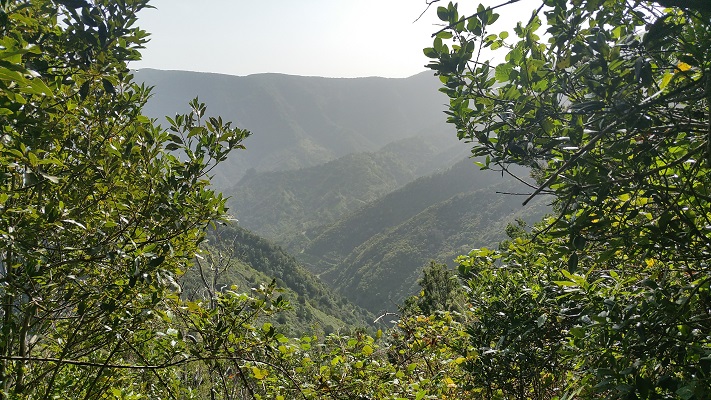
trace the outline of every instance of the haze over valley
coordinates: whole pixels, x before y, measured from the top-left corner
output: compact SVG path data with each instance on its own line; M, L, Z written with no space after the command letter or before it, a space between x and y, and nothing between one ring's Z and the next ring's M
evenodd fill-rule
M508 175L479 169L469 157L469 146L457 140L454 128L446 123L446 97L437 91L440 81L428 71L408 78L327 78L264 74L240 77L216 74L142 69L136 72L136 79L154 87L154 93L145 110L160 122L164 114L184 108L187 100L196 95L208 105L208 115L222 115L254 133L244 143L248 150L232 154L214 173L213 184L229 198L230 213L239 220L238 225L282 247L337 294L373 313L396 311L399 304L417 291L417 281L424 266L431 260L451 265L455 257L477 247L494 246L506 238L505 227L517 219L533 223L548 211L544 197L524 209L519 196L503 195L531 190ZM525 178L528 172L519 168L516 173Z

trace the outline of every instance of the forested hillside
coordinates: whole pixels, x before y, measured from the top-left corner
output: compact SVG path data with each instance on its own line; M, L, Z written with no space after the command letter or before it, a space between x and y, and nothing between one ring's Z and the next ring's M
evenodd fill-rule
M474 248L493 247L506 238L506 226L520 220L533 223L550 211L548 204L550 200L543 197L524 209L520 205L520 196L505 195L520 189L522 185L510 180L506 182L470 187L441 200L432 199L443 195L441 191L420 208L403 206L409 213L402 216L402 220L360 219L361 213L356 214L351 220L363 222L355 226L364 232L374 228L376 233L354 247L344 256L332 253L320 259L331 263L331 268L320 274L321 278L357 304L375 313L388 310L393 311L409 296L416 293L416 283L426 265L431 260L452 265L457 255L466 254ZM365 212L383 213L391 202L395 196L414 200L418 189L426 188L426 193L437 194L437 178L422 182L417 182L385 198L378 207L368 208ZM338 237L324 237L321 246L333 241L336 249L338 241L349 240L350 234Z
M157 118L159 123L163 123L165 115L171 116L184 109L187 101L196 96L213 107L209 111L215 115L228 116L240 126L258 133L244 142L249 150L240 157L231 157L215 171L214 184L223 189L234 186L250 167L260 171L289 170L318 165L352 153L377 151L387 144L401 139L426 135L437 139L442 144L456 144L456 139L452 129L445 124L441 117L446 98L437 92L438 81L430 72L403 79L365 78L343 79L292 76L277 74L261 74L242 77L192 72L143 69L135 72L136 80L154 86L153 95L145 109L147 115Z
M216 291L222 291L236 284L237 290L248 291L253 287L275 280L276 285L283 290L282 296L291 303L291 309L281 314L274 323L282 333L293 335L302 335L311 332L323 332L330 333L338 330L349 331L355 328L370 327L374 319L372 315L352 304L342 296L336 294L279 247L260 237L238 226L232 225L220 226L209 234L207 251L181 279L183 295L191 299L209 298Z
M455 257L475 247L492 246L505 238L505 226L520 217L531 223L549 211L541 201L524 209L520 207L520 198L506 193L525 192L528 188L508 175L489 171L482 171L469 159L462 160L444 171L414 180L416 170L423 171L451 162L450 155L442 158L438 148L422 140L391 144L380 152L349 155L323 165L298 170L247 174L233 189L230 200L240 224L288 246L305 265L341 294L372 312L393 309L415 290L416 282L424 265L431 259L450 264ZM413 157L413 153L419 155L430 153L429 157ZM520 168L516 172L525 175L527 170Z
M482 172L467 158L444 171L415 180L406 186L368 204L323 229L321 233L308 244L300 256L313 261L309 263L318 273L335 266L353 251L372 237L386 232L422 212L429 207L439 204L457 195L487 188L507 178L492 171ZM515 198L508 197L509 202ZM506 200L505 196L501 196L502 200ZM512 207L512 211L517 207Z
M403 139L388 145L376 152L351 154L318 166L287 171L261 172L251 170L234 186L224 192L231 197L228 202L232 214L239 219L240 225L269 238L295 252L301 251L320 230L359 209L419 177L450 166L463 152L461 146L448 146L436 137L424 137Z

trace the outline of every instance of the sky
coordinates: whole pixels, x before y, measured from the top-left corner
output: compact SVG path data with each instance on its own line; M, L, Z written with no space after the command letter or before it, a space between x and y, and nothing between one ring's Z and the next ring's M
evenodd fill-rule
M421 49L432 45L431 34L439 29L435 7L448 3L443 0L434 4L418 22L414 22L428 6L424 0L153 0L151 4L158 9L141 10L138 25L151 33L151 40L142 52L143 60L132 63L131 68L149 68L221 73L241 76L259 73L284 73L294 75L336 77L353 77L376 76L397 78L408 77L423 71L428 61ZM499 8L500 20L492 28L492 34L511 28L518 20L527 20L531 12L542 0L521 0L516 3ZM480 2L488 6L498 5L506 0L460 0L461 11L471 11Z

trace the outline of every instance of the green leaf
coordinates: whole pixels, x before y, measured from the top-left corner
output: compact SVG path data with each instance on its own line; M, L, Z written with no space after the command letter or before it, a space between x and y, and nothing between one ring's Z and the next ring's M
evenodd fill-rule
M441 38L437 37L438 38L435 38L433 45L434 50L438 53L441 53L443 49L443 43Z
M50 88L46 86L46 85L41 79L37 78L32 78L34 79L29 80L30 87L32 88L32 93L35 94L42 94L48 96L52 96L52 92Z
M72 224L81 228L84 230L86 230L86 227L82 224L72 219L65 219L61 221L71 224Z
M513 71L513 66L509 64L501 64L496 66L495 71L495 77L498 82L504 82L509 81L509 79Z
M256 366L251 368L252 372L254 378L258 380L262 380L266 378L269 374L269 371L265 369L262 369Z
M541 328L547 322L548 316L547 314L543 314L537 318L536 323L538 328Z
M429 58L437 58L439 57L439 53L433 48L425 48L424 50L423 48L423 53Z
M451 32L447 31L442 31L437 34L436 37L443 40L447 40L452 38L453 36L453 34Z
M690 400L695 398L695 392L696 384L693 382L691 383L683 386L678 389L677 389L676 393L681 399L686 400Z
M576 236L573 240L573 247L578 250L583 250L585 246L586 242L586 240L584 237L580 236Z
M148 262L148 266L152 268L155 268L161 265L165 260L165 256L160 256L158 257L153 258Z
M59 183L59 179L58 177L47 174L41 171L38 173L44 178L48 180L52 183L55 184Z
M576 338L581 339L585 338L586 334L586 330L584 328L580 327L574 327L569 330L570 334L574 336Z
M564 287L578 287L579 285L578 283L570 281L553 281L556 285Z
M106 93L113 94L117 93L116 92L113 84L107 79L102 79L102 84L104 89Z
M442 21L447 22L449 21L449 12L447 8L441 6L437 8L437 14L438 18Z

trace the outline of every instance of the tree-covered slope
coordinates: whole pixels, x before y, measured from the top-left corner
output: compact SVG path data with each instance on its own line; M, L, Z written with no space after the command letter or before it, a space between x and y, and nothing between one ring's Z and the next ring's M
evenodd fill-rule
M443 122L444 96L437 91L438 81L430 72L403 79L367 78L343 79L292 76L277 74L262 74L243 77L191 72L142 69L135 72L136 80L154 86L154 94L146 108L147 114L163 121L163 117L184 108L185 101L196 96L212 105L212 112L229 118L255 134L245 144L249 150L243 157L228 160L225 166L215 171L215 182L219 188L235 184L249 168L263 170L286 170L318 165L353 152L375 151L393 141L426 133L437 137L443 142L455 143L453 131Z
M258 172L251 170L232 188L225 193L231 196L229 203L232 212L240 221L240 225L271 239L293 251L299 251L327 225L404 185L420 176L451 165L454 154L462 156L461 146L454 151L442 147L442 143L430 136L400 140L385 147L378 152L350 154L322 165L295 170L285 171Z
M277 320L283 331L292 334L303 334L312 330L329 332L340 329L368 326L374 320L369 313L331 290L316 277L301 266L297 261L278 246L236 225L221 226L210 234L208 250L182 278L183 296L190 298L208 298L213 285L217 292L236 285L239 291L247 291L251 288L275 280L278 287L284 290L282 294L291 305L291 309L281 314Z
M493 171L480 171L468 158L445 171L422 177L364 206L322 229L298 256L312 272L319 274L322 279L358 304L374 312L387 308L391 309L411 293L421 269L431 259L447 263L460 254L466 253L474 247L493 246L505 238L505 226L519 217L531 223L548 211L544 201L521 208L521 197L501 193L527 192L528 188L512 178Z
M506 238L505 232L507 225L521 219L530 223L540 219L549 209L544 198L539 199L534 203L522 208L520 197L499 193L513 191L521 187L510 180L463 193L456 194L450 198L436 203L402 222L371 237L353 250L328 272L321 274L321 278L357 304L374 312L393 309L414 292L423 267L431 260L451 264L453 259L462 254L466 254L472 249L486 246L493 247Z
M308 260L311 267L320 272L336 265L358 247L375 235L389 230L434 205L447 200L456 195L487 187L502 180L501 175L491 171L481 171L468 159L460 161L448 170L417 179L404 187L386 195L331 225L309 243L301 255L304 259Z

